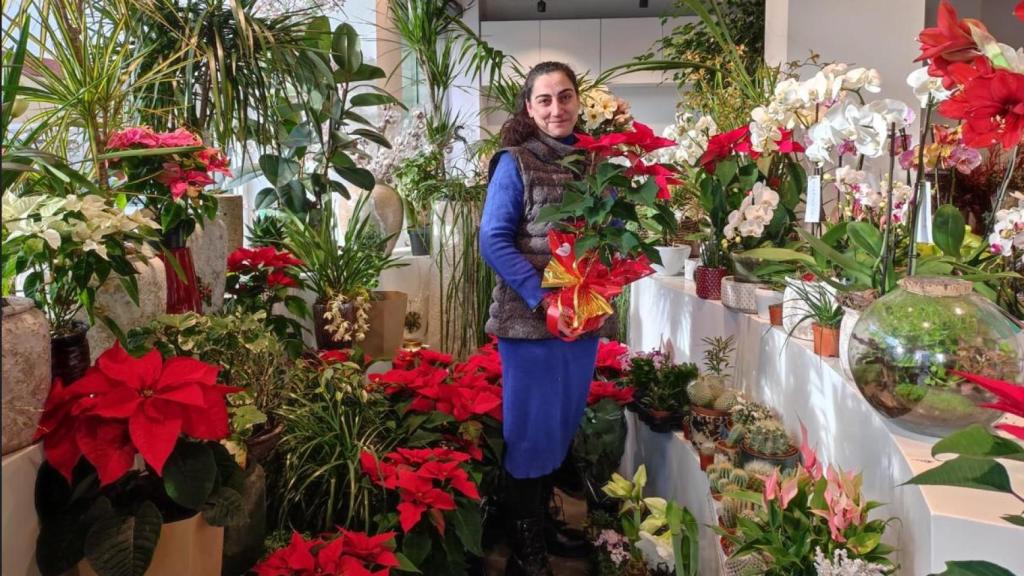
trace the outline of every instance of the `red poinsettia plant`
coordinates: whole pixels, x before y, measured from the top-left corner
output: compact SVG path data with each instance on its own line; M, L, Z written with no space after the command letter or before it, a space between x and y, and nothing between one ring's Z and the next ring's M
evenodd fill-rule
M147 126L134 126L115 132L109 139L106 145L110 166L123 182L116 190L124 192L150 210L158 220L166 234L179 233L186 237L193 231L196 224L215 217L217 210L216 198L204 190L215 183L214 174L230 177L229 163L225 155L218 149L204 145L200 137L182 127L170 132L156 132Z
M624 377L628 370L627 364L630 352L629 347L619 341L602 339L599 344L597 356L595 364L596 369L595 372L596 377L606 380L616 380Z
M401 565L394 552L394 531L372 536L359 532L341 529L338 534L307 539L294 532L288 545L275 551L251 570L258 576L389 576L392 569Z
M218 441L229 435L226 395L240 390L217 384L219 367L188 357L164 358L155 348L138 358L132 357L117 343L102 354L82 378L72 383L54 382L35 437L42 440L47 463L40 469L37 487L45 497L37 502L43 529L37 542L37 557L46 559L43 574L63 573L84 557L91 562L128 538L130 546L137 546L136 559L148 564L155 545L131 543L131 532L153 530L158 534L166 513L201 512L210 524L225 525L243 521L245 512L235 505L241 498L243 476L234 459ZM83 547L93 529L104 531L103 543ZM126 533L110 528L132 522ZM173 509L160 509L167 501L178 505Z
M572 330L568 335L549 323L553 335L571 339L598 326L601 319L611 314L609 302L626 284L653 272L649 262L661 262L654 245L626 224L657 227L656 233L675 229L675 217L668 203L671 198L669 186L681 183L676 167L651 160L651 153L676 144L673 140L656 136L650 127L635 121L621 130L595 138L585 134L578 134L576 146L581 152L569 161L580 177L566 183L562 204L543 208L538 220L556 224L549 234L549 243L557 247L551 251L563 259L545 274L544 287L556 288L549 296L547 306L550 317L569 317ZM597 303L588 310L577 310L575 305L582 297ZM650 220L639 218L638 208L651 208L655 214ZM617 273L616 265L630 264L630 273Z
M621 386L615 382L603 380L595 380L591 384L588 394L587 401L587 406L592 406L605 399L610 399L620 406L628 405L634 401L634 389L630 386Z

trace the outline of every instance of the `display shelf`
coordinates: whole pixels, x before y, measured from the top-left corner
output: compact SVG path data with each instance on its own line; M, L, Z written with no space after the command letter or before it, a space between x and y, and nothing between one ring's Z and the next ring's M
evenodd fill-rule
M697 299L693 283L678 277L649 277L634 284L631 290L629 345L635 352L660 348L673 351L675 362L690 361L700 363L704 347L702 337L736 335L735 384L752 398L776 409L791 432L797 433L801 422L808 428L810 443L823 461L845 470L863 471L865 497L887 503L876 515L898 517L886 537L896 548L902 574L924 574L943 571L946 560L986 560L1003 565L1012 572L1024 574L1024 556L1018 553L1024 538L1024 529L1001 520L1000 515L1020 511L1023 505L1009 494L945 487L900 486L911 477L940 463L929 453L936 439L904 431L882 417L863 398L854 383L843 378L836 360L815 356L809 344L787 337L786 333L755 316L728 310L720 302ZM638 444L626 447L634 454L622 464L647 463L648 473L659 479L651 484L650 495L668 497L685 496L689 485L708 483L682 435L646 435L639 431L627 439ZM1015 488L1024 491L1024 462L1005 462ZM694 510L693 497L680 499L682 503ZM705 512L697 518L714 518Z

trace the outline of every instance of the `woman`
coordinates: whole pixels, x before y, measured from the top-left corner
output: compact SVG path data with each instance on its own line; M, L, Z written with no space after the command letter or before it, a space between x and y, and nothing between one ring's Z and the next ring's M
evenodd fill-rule
M503 431L505 446L504 466L508 479L508 509L513 518L512 552L505 575L551 575L546 554L543 523L548 495L545 478L558 468L565 458L581 419L594 370L599 336L591 332L569 342L554 337L547 328L543 300L546 290L541 287L542 272L551 257L546 238L552 224L536 221L541 208L561 202L563 184L575 175L558 161L575 151L573 134L580 108L577 80L571 68L559 62L542 62L529 71L515 113L500 130L503 148L491 161L488 191L480 228L480 250L485 261L499 275L485 331L498 337L503 374ZM558 323L563 333L569 328L564 317Z

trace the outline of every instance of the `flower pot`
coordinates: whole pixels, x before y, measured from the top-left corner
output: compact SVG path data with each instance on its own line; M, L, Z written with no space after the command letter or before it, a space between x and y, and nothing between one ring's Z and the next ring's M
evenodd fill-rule
M133 301L118 282L108 280L97 290L96 309L117 324L122 331L127 331L145 324L165 313L167 298L167 278L164 262L158 257L154 256L145 262L138 261L133 263L138 273L135 277L138 287L138 305ZM89 329L87 336L89 343L92 361L115 343L117 337L103 322L98 322ZM80 319L84 320L86 316L83 311Z
M414 228L409 228L408 232L410 243L411 252L413 256L425 256L430 254L431 235L432 237L431 225Z
M781 304L783 301L783 292L761 287L755 289L755 298L757 313L758 317L764 320L770 320L770 306L773 304L779 304L779 312L781 315Z
M739 252L734 252L730 255L733 265L734 276L736 282L757 284L761 282L760 278L755 274L756 269L764 263L763 259L754 257L748 257L741 251Z
M711 268L703 266L698 266L695 273L696 293L699 298L709 300L721 300L721 281L729 273L725 267Z
M792 278L788 278L783 300L783 326L787 333L791 333L793 338L809 341L813 340L813 334L810 319L803 320L810 311L807 306L800 297L797 288L802 288L807 291L817 290L814 284L820 284L823 289L829 293L831 298L835 298L835 289L827 284L816 281L806 281Z
M717 410L698 406L691 406L691 426L693 437L700 435L714 442L724 439L731 424L730 412Z
M401 347L404 334L404 323L408 302L408 296L405 292L391 291L374 291L368 312L369 320L369 330L360 346L364 352L374 359L391 359Z
M716 443L716 447L719 453L731 464L736 465L739 459L739 446L729 446L724 440L720 440Z
M712 463L713 465L715 454L706 454L702 452L698 452L699 458L699 463L701 471L705 471Z
M852 381L853 379L849 358L849 345L854 327L861 314L860 310L849 308L844 308L844 313L839 330L839 343L838 341L840 367L844 378Z
M83 376L91 364L89 344L87 337L89 326L85 322L76 321L72 323L73 331L67 334L58 335L51 338L51 373L54 380L60 378L64 385L70 385Z
M191 251L189 247L168 247L168 251L173 262L168 259L166 254L161 253L160 257L164 264L167 288L166 307L166 314L179 314L188 311L202 313L202 301ZM180 277L173 263L177 262L182 274Z
M338 350L351 347L351 342L347 340L336 341L327 329L328 320L324 319L324 314L327 310L327 305L319 301L312 304L312 311L316 346L318 350ZM355 322L355 307L351 304L346 304L342 306L342 315L348 322Z
M794 448L789 452L783 455L765 455L749 448L745 442L740 445L739 460L740 466L745 466L750 462L757 460L764 461L777 466L783 471L796 468L800 462L800 454L798 448Z
M245 440L246 450L249 460L261 464L266 463L280 441L284 428L283 424L279 423L271 428L265 428Z
M49 325L45 315L28 298L13 297L3 299L2 322L2 391L2 451L5 455L30 445L52 383L50 354L51 354Z
M224 528L210 526L204 519L202 514L196 514L183 520L162 524L160 535L149 566L144 572L144 576L221 576L224 535ZM81 560L74 571L80 576L96 576L87 560Z
M688 258L684 263L684 278L687 280L694 281L695 275L696 270L700 263L699 259L695 258Z
M240 194L225 193L216 195L218 202L218 210L217 219L223 222L226 230L226 251L228 255L244 245L244 197Z
M681 421L681 430L687 440L691 440L692 436L692 432L690 420L691 416L689 409L682 414Z
M769 304L769 319L772 326L783 326L783 303L781 302Z
M383 237L391 237L385 248L386 255L391 255L402 229L404 218L404 211L402 198L393 187L382 183L376 183L373 190L369 192L370 196L369 201L364 204L364 214L369 212L370 222L374 224Z
M751 314L757 312L756 295L758 284L740 282L732 276L726 276L721 281L721 299L724 306L737 311Z
M220 211L214 220L208 220L198 227L188 239L186 244L191 251L199 295L206 312L217 312L222 308L223 304L228 251L228 231L226 222L222 219Z
M650 409L649 414L650 420L648 424L652 431L659 433L667 433L672 431L673 425L671 421L673 415L671 411L665 410L660 410Z
M820 356L829 357L837 357L839 353L839 338L840 328L824 326L813 322L812 327L814 352Z
M691 246L656 246L655 248L660 256L662 265L652 264L652 267L658 275L665 276L675 276L680 274L690 254L691 250Z
M263 467L251 460L245 471L245 475L242 493L242 506L246 512L247 521L240 525L224 527L224 535L222 576L233 576L246 573L262 558L264 551L264 541L267 530L266 476Z

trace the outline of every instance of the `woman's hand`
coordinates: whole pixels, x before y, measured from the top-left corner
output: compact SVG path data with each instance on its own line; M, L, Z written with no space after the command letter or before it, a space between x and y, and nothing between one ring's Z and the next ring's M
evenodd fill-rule
M574 337L579 336L578 334L574 335L571 325L572 320L570 311L567 309L563 309L559 317L558 324L558 328L561 334L567 337ZM601 316L598 321L597 325L594 329L594 331L599 330L604 324L608 317L609 316Z

